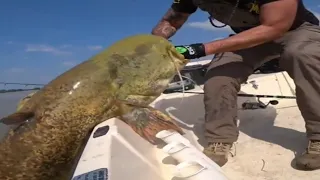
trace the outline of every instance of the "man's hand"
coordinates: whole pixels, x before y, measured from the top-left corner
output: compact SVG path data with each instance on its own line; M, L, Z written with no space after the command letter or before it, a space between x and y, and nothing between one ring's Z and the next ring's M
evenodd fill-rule
M204 45L202 44L190 44L192 45L179 46L175 46L176 50L181 54L184 55L185 59L194 59L199 58L205 56L206 56L205 51Z

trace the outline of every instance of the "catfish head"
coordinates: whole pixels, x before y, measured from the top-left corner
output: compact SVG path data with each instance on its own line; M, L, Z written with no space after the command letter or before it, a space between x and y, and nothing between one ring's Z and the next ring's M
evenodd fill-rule
M115 53L111 56L113 60L109 61L109 67L110 73L113 77L114 83L117 87L117 93L116 98L121 101L123 101L127 104L143 106L147 106L158 97L160 96L163 91L167 88L169 83L178 72L183 69L185 65L190 61L180 54L170 42L164 38L152 35L141 35L126 40L127 45L121 45L125 47L131 43L135 46L134 50L129 51L123 53L119 52Z

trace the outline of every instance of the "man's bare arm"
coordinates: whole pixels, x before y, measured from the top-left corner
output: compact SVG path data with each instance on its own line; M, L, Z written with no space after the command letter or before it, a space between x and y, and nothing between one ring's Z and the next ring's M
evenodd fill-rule
M154 35L160 36L165 38L168 39L174 35L178 29L180 29L184 23L185 23L188 18L190 14L182 13L174 11L172 8L170 8L163 17L157 25L153 28L152 33Z
M205 44L205 50L207 55L219 53L223 52L234 51L242 49L248 48L268 42L276 39L280 37L289 30L295 18L297 10L298 4L298 0L279 0L274 2L273 2L262 5L260 13L260 17L261 25L251 29L247 30L235 35L225 39L211 42Z

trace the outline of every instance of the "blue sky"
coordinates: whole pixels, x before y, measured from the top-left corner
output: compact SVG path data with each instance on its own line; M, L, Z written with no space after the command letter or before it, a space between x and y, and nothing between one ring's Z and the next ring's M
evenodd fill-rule
M161 17L171 5L172 0L153 1L141 0L115 0L117 1L103 0L88 1L80 0L66 0L46 1L40 0L16 1L1 1L0 12L0 82L42 83L46 83L73 66L89 58L96 53L107 47L116 41L128 36L143 33L150 33L151 30ZM172 39L174 44L186 44L202 42L207 42L217 38L225 37L231 32L229 28L217 29L208 24L206 13L198 10ZM320 12L320 2L313 0L303 0L308 8L315 12Z

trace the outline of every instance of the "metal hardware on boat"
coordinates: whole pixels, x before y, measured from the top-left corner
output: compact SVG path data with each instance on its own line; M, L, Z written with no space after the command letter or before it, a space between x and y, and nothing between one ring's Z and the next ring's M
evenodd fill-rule
M258 89L258 83L257 85L256 81L253 80L253 81L248 82L253 85L251 86L255 89Z
M279 101L275 100L271 100L266 104L265 104L259 100L261 99L259 98L257 98L257 101L259 102L244 102L242 105L242 109L245 110L261 109L266 109L269 104L274 105L280 104L279 103Z

